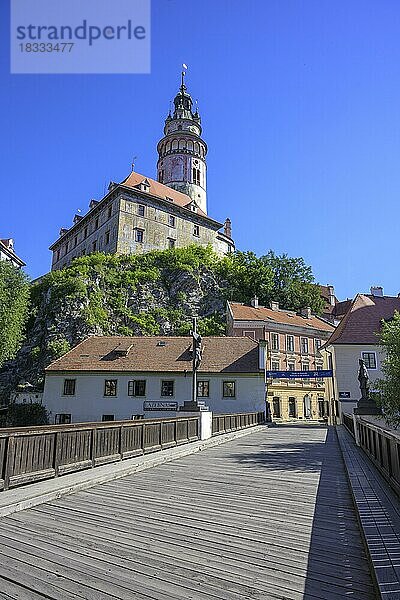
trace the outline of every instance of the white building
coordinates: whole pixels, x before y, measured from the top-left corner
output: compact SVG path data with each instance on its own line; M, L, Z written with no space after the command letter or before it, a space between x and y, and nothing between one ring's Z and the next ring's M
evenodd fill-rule
M91 337L82 342L62 357L47 366L43 402L50 414L50 422L61 423L168 417L173 416L183 403L191 400L192 388L192 337ZM197 384L197 398L208 406L211 411L217 413L265 412L265 346L248 338L208 337L203 339L203 350Z
M381 322L392 318L396 310L400 312L400 297L394 297L384 296L382 287L371 288L371 294L358 294L351 303L345 315L325 345L326 350L332 354L332 361L335 385L335 398L338 402L339 414L352 411L361 395L358 378L359 364L359 359L363 359L368 372L371 384L371 392L374 388L374 381L383 377L382 365L385 355L378 343L378 334L381 328Z
M0 260L12 262L11 263L18 268L25 266L25 264L23 260L17 256L14 250L14 243L13 239L10 238L6 239L0 239Z

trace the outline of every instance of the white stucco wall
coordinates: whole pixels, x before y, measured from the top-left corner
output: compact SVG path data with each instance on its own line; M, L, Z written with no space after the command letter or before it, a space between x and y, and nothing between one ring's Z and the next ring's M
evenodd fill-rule
M383 377L382 368L382 363L384 359L384 354L378 345L338 345L340 344L331 347L333 358L336 398L339 402L339 407L340 413L343 412L351 413L361 395L358 378L359 362L363 352L375 352L376 356L376 369L368 369L371 385L371 390L374 390L374 381ZM350 392L350 399L340 398L340 393Z
M50 414L50 422L54 424L55 414L71 414L71 422L101 421L103 414L114 414L116 420L131 419L133 415L145 414L145 418L174 417L175 411L144 411L143 406L144 401L178 402L178 407L186 400L191 400L191 375L164 373L151 374L147 373L115 374L111 373L95 374L72 374L47 374L45 384L43 402ZM265 411L264 386L263 373L251 375L213 374L198 374L198 380L209 380L209 398L201 398L214 414ZM128 397L128 382L135 379L146 379L146 397ZM104 379L117 379L117 397L104 397ZM161 397L161 380L174 380L175 396ZM236 381L236 398L223 398L223 381ZM65 378L76 379L75 396L63 396L63 384Z

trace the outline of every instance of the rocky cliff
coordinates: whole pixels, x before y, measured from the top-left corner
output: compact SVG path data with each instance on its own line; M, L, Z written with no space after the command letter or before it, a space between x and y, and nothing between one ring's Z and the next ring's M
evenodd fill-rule
M10 389L23 379L39 386L43 380L43 370L50 362L90 335L185 335L190 331L192 315L199 317L199 331L206 335L223 334L225 329L226 286L219 268L220 261L210 249L192 247L175 251L155 252L140 256L114 256L97 254L77 259L70 268L48 274L32 287L32 306L25 341L16 358L4 365L0 373L0 387L3 397L7 396Z

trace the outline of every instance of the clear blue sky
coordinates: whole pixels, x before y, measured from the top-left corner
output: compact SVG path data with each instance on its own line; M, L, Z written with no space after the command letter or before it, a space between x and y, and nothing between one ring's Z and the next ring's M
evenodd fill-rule
M193 97L198 98L208 149L208 202L210 215L222 221L229 215L238 248L262 254L270 249L306 258L320 283L333 283L340 299L368 289L371 284L382 284L389 295L400 292L399 267L400 130L400 6L397 0L201 0L152 0L152 75L9 75L7 2L1 2L1 93L0 97L1 155L1 237L14 237L18 254L28 263L27 272L34 278L50 269L49 246L57 237L60 226L70 226L76 209L86 210L91 198L100 198L109 180L119 181L128 174L132 157L137 154L136 171L155 177L156 147L171 100L177 91L181 62L189 64L187 83Z

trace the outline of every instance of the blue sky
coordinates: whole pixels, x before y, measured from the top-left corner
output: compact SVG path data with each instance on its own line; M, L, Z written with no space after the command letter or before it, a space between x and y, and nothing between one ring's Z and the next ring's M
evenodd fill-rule
M372 283L383 285L388 295L400 292L399 270L400 112L400 4L395 0L246 0L152 0L152 75L9 75L8 4L1 2L0 108L2 188L0 237L15 237L16 251L26 260L28 273L34 278L50 269L49 245L57 238L59 227L71 225L76 208L85 211L91 198L101 198L109 180L121 180L129 173L132 156L137 156L136 171L155 177L156 149L170 102L178 88L181 62L189 64L187 83L193 98L197 97L208 147L208 214L221 221L230 216L237 248L263 254L270 249L306 258L319 282L334 284L340 299L368 289Z

